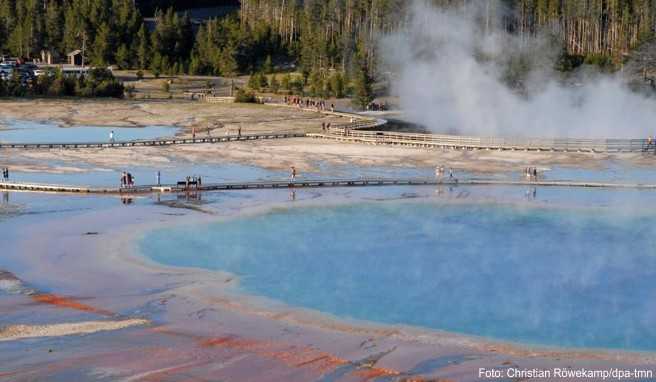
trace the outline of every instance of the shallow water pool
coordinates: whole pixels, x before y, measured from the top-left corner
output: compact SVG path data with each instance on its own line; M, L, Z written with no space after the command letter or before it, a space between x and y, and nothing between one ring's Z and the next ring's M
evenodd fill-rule
M462 204L402 201L358 204L337 207L283 209L262 215L203 226L169 228L148 233L140 243L142 253L163 264L229 271L239 276L241 288L246 292L271 298L294 306L308 308L344 317L394 324L404 324L532 344L578 347L656 350L656 250L656 230L653 212L625 213L619 208L550 208L476 203Z
M178 130L177 128L164 126L134 127L99 127L89 126L61 127L57 124L28 121L11 120L4 123L4 128L0 129L0 142L17 143L62 143L105 142L109 141L110 132L114 130L114 140L121 141L140 140L174 136Z

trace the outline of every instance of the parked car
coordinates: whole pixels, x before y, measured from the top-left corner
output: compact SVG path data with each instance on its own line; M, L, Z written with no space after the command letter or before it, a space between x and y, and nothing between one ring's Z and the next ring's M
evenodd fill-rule
M4 64L0 64L0 77L4 80L8 80L12 78L13 73L14 69L13 66L9 65L2 63Z

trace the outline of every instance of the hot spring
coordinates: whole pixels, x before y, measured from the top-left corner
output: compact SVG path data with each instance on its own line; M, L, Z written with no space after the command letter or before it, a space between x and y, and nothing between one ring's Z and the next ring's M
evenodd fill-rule
M607 207L573 208L484 203L449 203L426 200L422 201L367 202L331 207L302 207L276 210L256 216L243 217L201 226L186 226L161 229L146 234L140 243L141 253L165 265L193 267L231 272L240 278L240 289L249 294L263 296L297 307L307 308L344 318L414 326L527 344L568 347L656 350L656 246L655 212L646 211L626 213L624 209Z

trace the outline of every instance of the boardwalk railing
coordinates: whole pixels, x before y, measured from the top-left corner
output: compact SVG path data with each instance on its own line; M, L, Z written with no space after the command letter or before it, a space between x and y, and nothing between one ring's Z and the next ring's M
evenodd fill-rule
M107 142L89 142L37 143L24 143L0 142L0 149L14 148L27 149L53 149L57 148L61 149L80 148L112 148L131 147L154 146L164 146L186 144L199 144L227 142L272 139L279 139L305 137L305 133L262 133L258 134L230 135L222 136L187 138L165 138L149 140L139 140Z
M646 139L579 139L557 138L553 139L531 138L515 138L481 137L429 134L400 133L377 131L363 131L363 126L367 125L362 122L332 127L328 130L329 138L379 144L403 145L421 147L437 147L463 149L488 149L511 150L548 151L579 152L656 152L656 143L649 144Z
M386 178L361 178L359 179L313 179L288 181L288 180L248 182L216 183L199 186L169 185L150 185L122 188L96 188L81 186L54 185L8 182L0 182L0 190L17 191L75 193L127 195L153 193L180 193L208 191L249 190L264 189L290 189L340 187L396 186L521 186L604 188L634 189L645 190L656 190L656 184L622 183L586 182L566 181L545 181L541 180L525 181L481 179L466 179L460 180L447 178L443 179L427 178L402 179Z

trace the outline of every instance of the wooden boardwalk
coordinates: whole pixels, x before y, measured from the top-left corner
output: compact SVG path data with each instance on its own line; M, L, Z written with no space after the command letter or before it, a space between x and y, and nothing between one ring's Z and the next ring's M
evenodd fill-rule
M595 153L656 153L656 144L649 144L647 139L548 139L529 138L522 139L487 137L473 137L450 135L400 133L377 131L362 131L355 127L335 127L324 133L309 133L306 137L336 140L344 142L383 145L401 146L418 148L467 150L523 151L548 152Z
M293 105L265 103L270 106L292 108L307 112L315 112L345 118L351 122L336 124L321 133L267 133L191 138L179 138L173 137L148 140L140 140L109 142L76 142L56 143L52 142L32 143L22 143L0 142L0 149L61 149L149 147L246 141L255 140L280 139L310 137L356 143L399 146L434 149L521 151L579 153L645 153L656 154L656 143L643 139L596 139L550 138L486 137L434 134L403 133L377 130L386 124L386 120L357 114L324 110L320 111L314 108L299 108Z
M8 182L0 182L0 191L19 191L57 193L95 194L117 194L181 193L203 191L255 190L262 189L294 189L317 188L389 186L509 186L532 187L559 187L623 189L644 190L656 190L656 184L622 183L562 181L521 181L477 179L453 180L443 180L415 178L411 179L371 178L361 178L359 179L312 179L247 182L238 182L205 184L200 187L191 186L187 188L179 185L146 185L127 188L96 187Z
M150 140L140 140L107 142L82 142L76 143L72 142L56 143L22 143L0 142L0 149L68 149L91 148L114 148L137 147L160 146L199 144L207 144L244 141L275 139L283 139L305 137L305 133L262 133L260 134L253 134L233 135L197 138L165 138Z

